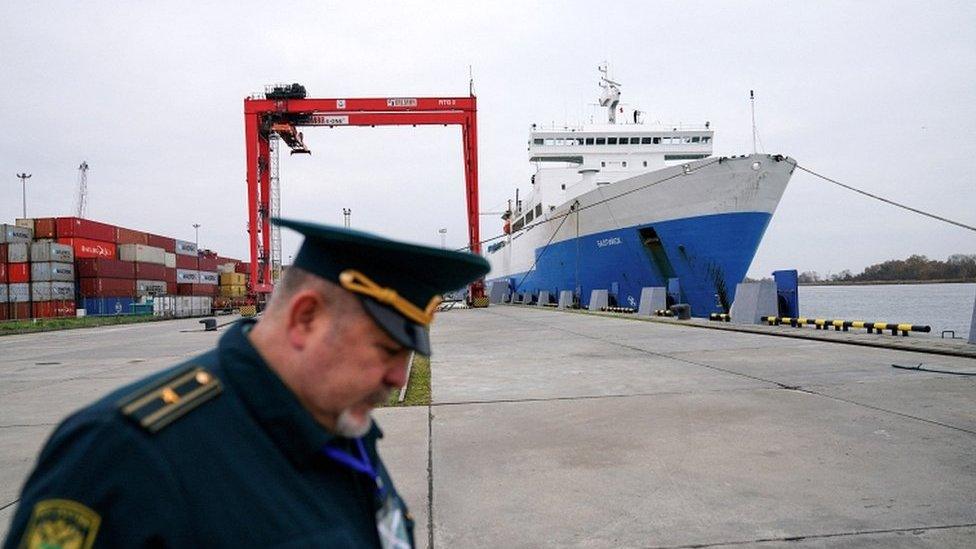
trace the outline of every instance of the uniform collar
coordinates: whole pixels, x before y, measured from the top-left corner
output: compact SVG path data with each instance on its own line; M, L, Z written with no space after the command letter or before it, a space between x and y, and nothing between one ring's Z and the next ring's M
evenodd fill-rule
M234 324L221 338L218 345L219 357L228 382L232 385L251 414L283 452L299 466L306 466L323 457L321 450L326 444L343 439L329 432L318 424L277 375L267 364L250 342L245 333L255 324L255 320L243 320ZM365 438L371 442L382 435L375 423Z

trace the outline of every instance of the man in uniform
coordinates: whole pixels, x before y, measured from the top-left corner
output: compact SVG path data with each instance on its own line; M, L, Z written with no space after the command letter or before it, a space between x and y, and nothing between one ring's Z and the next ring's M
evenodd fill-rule
M145 547L412 547L414 525L375 448L382 433L370 418L371 409L405 383L410 351L429 355L428 326L441 293L461 287L488 272L487 262L475 255L395 242L360 232L279 219L276 223L304 234L305 239L292 268L288 269L260 320L235 323L220 339L216 349L117 391L65 419L46 444L24 489L5 546L34 548Z

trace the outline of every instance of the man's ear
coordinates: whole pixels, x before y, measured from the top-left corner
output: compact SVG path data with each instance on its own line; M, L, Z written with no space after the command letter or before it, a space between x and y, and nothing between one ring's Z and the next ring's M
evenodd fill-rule
M325 305L321 296L313 290L304 290L293 295L289 302L287 313L287 335L289 343L294 347L301 349L305 347L307 340L316 331L316 325L324 320L322 313Z

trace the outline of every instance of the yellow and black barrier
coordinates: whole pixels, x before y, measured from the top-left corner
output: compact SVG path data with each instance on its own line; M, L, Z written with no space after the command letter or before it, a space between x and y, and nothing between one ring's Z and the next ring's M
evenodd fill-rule
M866 329L868 333L876 333L881 334L886 330L890 331L892 335L908 336L909 332L930 333L931 327L927 325L916 325L904 323L892 323L861 321L853 321L829 319L819 319L800 317L774 317L764 316L760 319L770 325L787 325L800 328L806 325L813 325L817 329L829 330L832 326L835 331L848 331L852 328L859 329Z
M731 318L729 314L721 313L711 313L709 316L709 320L713 321L717 321L730 322Z
M658 316L670 317L674 316L674 314L671 310L667 309L663 310L655 310L655 315Z

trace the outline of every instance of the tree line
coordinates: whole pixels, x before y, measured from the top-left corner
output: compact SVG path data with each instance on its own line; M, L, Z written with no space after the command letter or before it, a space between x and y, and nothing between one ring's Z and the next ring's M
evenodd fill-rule
M822 276L815 271L804 271L798 275L799 283L834 282L904 281L935 280L976 280L976 254L953 254L944 261L930 259L923 255L913 255L903 260L891 260L868 266L860 274L854 274L849 270Z

